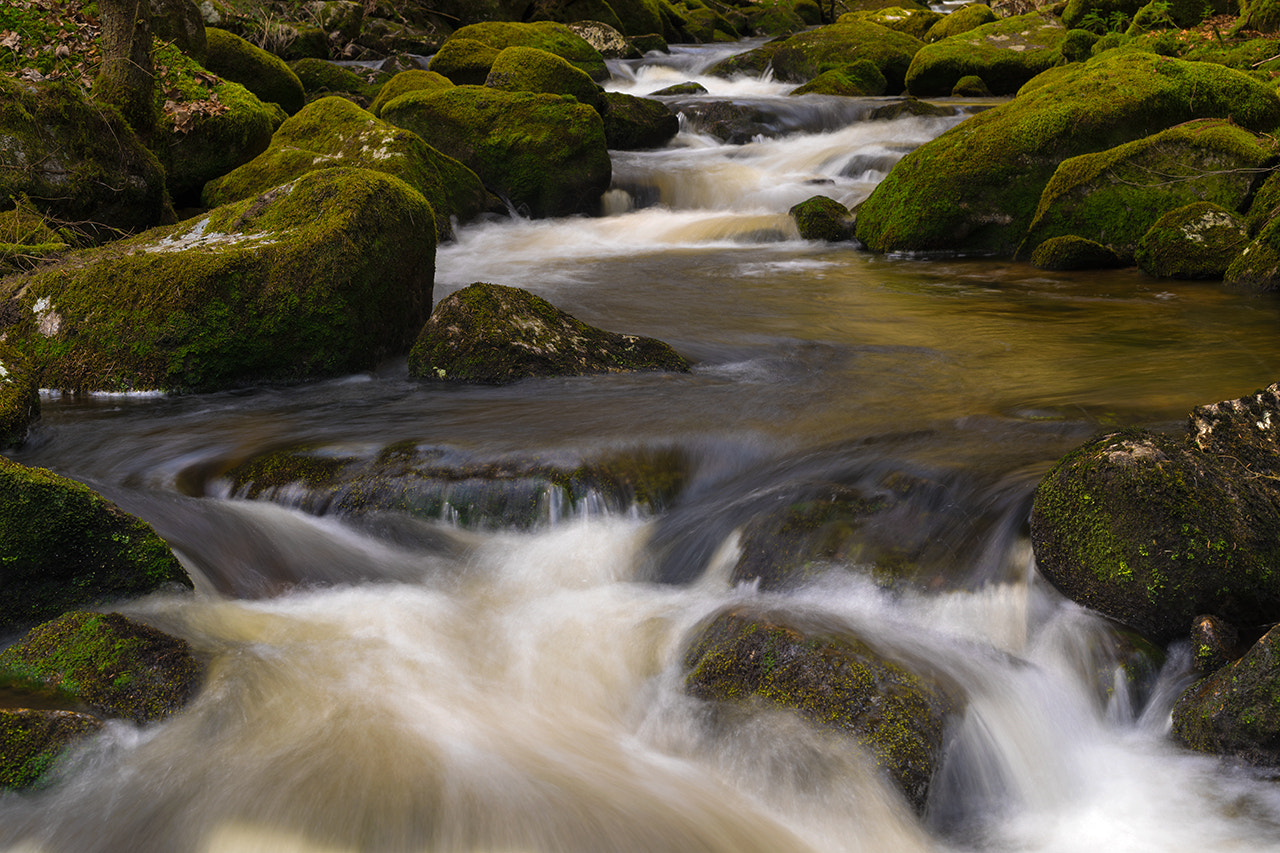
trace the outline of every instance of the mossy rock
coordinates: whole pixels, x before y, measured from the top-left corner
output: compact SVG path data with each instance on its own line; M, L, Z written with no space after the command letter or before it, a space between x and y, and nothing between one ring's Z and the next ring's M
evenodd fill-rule
M1242 658L1186 689L1172 711L1173 735L1176 740L1196 751L1228 756L1264 767L1280 767L1280 670L1275 663L1280 657L1280 629L1272 628Z
M303 85L307 102L330 95L345 95L362 107L368 108L390 80L394 79L392 74L377 70L370 70L360 73L353 69L320 58L304 58L288 63Z
M206 185L202 198L204 206L213 207L239 201L287 183L311 171L344 166L387 173L401 179L423 195L433 207L438 239L452 238L451 218L466 223L490 207L489 196L477 175L456 160L433 149L413 133L376 118L344 98L332 96L311 103L280 126L268 149L252 161Z
M1114 148L1063 160L1046 186L1018 256L1025 256L1047 238L1069 234L1085 237L1107 245L1125 262L1131 262L1140 240L1163 214L1193 202L1211 202L1231 210L1243 208L1251 194L1256 174L1276 159L1277 147L1273 137L1255 135L1226 120L1207 119L1189 122Z
M0 276L31 269L67 250L76 239L71 229L62 227L38 211L27 198L21 197L9 201L17 205L9 210L0 211Z
M68 610L102 602L144 595L171 584L191 588L192 583L164 541L143 521L126 513L84 485L42 469L25 467L0 456L0 610L0 631L7 632L55 617Z
M922 37L926 43L937 42L949 37L966 33L981 26L995 22L998 18L988 5L981 3L971 3L942 17Z
M149 0L150 30L153 36L161 41L174 44L177 48L198 62L203 62L207 53L205 26L199 7L193 0Z
M479 176L486 186L531 216L542 217L597 212L601 196L608 189L612 173L603 122L599 112L570 98L545 94L501 91L484 87L460 86L444 90L411 92L388 103L382 110L382 119L417 134L431 146L467 166Z
M789 214L795 222L802 239L830 242L848 241L853 239L854 219L848 208L828 197L816 195L790 208Z
M633 150L661 148L671 141L679 132L679 119L664 102L608 91L603 97L603 107L601 111L608 148L612 150Z
M1268 34L1280 31L1280 4L1272 0L1249 0L1240 4L1242 13L1237 27Z
M960 78L952 88L951 95L957 97L991 97L992 93L981 77L974 75L968 75Z
M933 103L908 96L883 105L872 110L868 115L868 120L893 120L908 116L922 116L943 117L956 115L957 109L953 106Z
M841 16L840 21L864 20L924 40L927 33L939 22L949 16L932 10L897 7L889 7L878 10L851 13Z
M1230 211L1212 202L1196 202L1173 210L1158 219L1140 240L1135 255L1136 262L1143 271L1156 277L1182 279L1220 279L1234 259L1249 242L1247 231L1238 217Z
M1192 664L1196 672L1202 676L1210 675L1242 657L1245 650L1241 648L1239 631L1235 626L1212 615L1202 615L1195 618L1191 627L1190 634Z
M649 97L660 97L694 95L700 95L707 94L708 90L701 84L693 81L688 81L682 83L674 84L649 93Z
M0 339L0 450L21 444L25 441L31 425L40 418L40 402L37 382L22 355Z
M683 27L693 41L700 43L733 42L743 37L727 18L714 9L707 7L690 9L682 15Z
M46 786L56 772L58 762L71 747L103 729L102 721L88 714L62 710L14 710L0 709L0 789L22 791Z
M628 36L639 36L649 34L664 34L664 23L659 0L620 0L620 2L610 4L621 25L618 29Z
M816 94L855 97L884 95L888 84L884 76L873 62L864 59L850 65L824 72L805 84L791 91L790 95Z
M1072 29L1067 32L1060 48L1064 59L1069 62L1083 62L1092 57L1094 45L1098 42L1099 36L1091 31L1082 29Z
M577 19L565 22L572 31L584 39L606 59L639 59L643 54L621 33L621 25L615 17L613 22L596 19Z
M1140 8L1145 4L1146 0L1068 0L1062 12L1062 22L1068 29L1087 28L1100 34L1126 26ZM1122 26L1116 28L1117 23Z
M399 73L383 84L368 109L375 117L380 117L384 106L399 96L415 91L432 91L451 88L455 85L449 78L439 73L427 70L407 70Z
M1075 235L1063 235L1043 240L1032 252L1029 259L1031 264L1038 269L1054 271L1065 271L1116 268L1124 265L1119 256L1109 248L1093 240Z
M432 58L428 66L429 70L438 73L458 85L484 85L493 62L501 50L476 40L455 37L449 39Z
M213 390L269 381L296 381L372 368L382 359L404 353L430 311L435 249L434 215L422 195L397 178L364 169L337 168L315 171L257 197L217 208L205 215L96 250L70 256L50 268L0 281L0 331L27 357L41 387L70 390Z
M680 497L691 474L691 459L681 451L668 448L642 448L611 451L592 458L564 459L518 456L495 458L476 457L454 449L409 442L388 446L366 455L324 447L277 451L240 464L219 476L227 492L237 499L271 501L313 514L360 517L387 512L452 523L472 529L527 529L594 512L656 514L670 507Z
M305 102L305 91L299 78L282 59L227 31L212 27L206 29L208 48L204 65L209 71L243 86L264 102L275 103L291 115L301 109Z
M611 332L589 326L524 289L476 282L441 301L415 343L409 357L409 375L429 381L504 384L528 378L642 371L689 371L689 363L668 345L655 339Z
M746 29L752 34L759 36L777 37L794 34L807 28L811 24L795 10L780 5L770 6L760 4L746 7L743 11L747 14Z
M123 718L139 723L155 721L182 709L196 692L203 670L186 642L116 613L96 613L77 611L64 614L38 626L0 654L0 684L37 685L52 690L103 716Z
M1138 430L1111 434L1091 442L1064 457L1046 475L1037 488L1031 518L1032 539L1040 573L1067 596L1161 643L1185 636L1194 618L1208 613L1241 625L1269 624L1280 609L1280 544L1272 533L1280 523L1280 490L1275 485L1280 468L1280 384L1252 396L1198 408L1192 413L1187 436L1167 436Z
M1028 83L1014 101L973 116L902 158L859 209L857 238L873 251L965 251L977 254L1011 255L1021 242L1037 210L1043 190L1063 159L1106 150L1198 117L1230 117L1245 129L1266 132L1280 123L1280 99L1274 90L1234 70L1206 63L1191 63L1144 53L1108 52L1085 63L1062 66Z
M925 45L913 58L905 77L907 89L913 96L946 96L963 76L980 76L994 95L1011 95L1035 76L1059 63L1062 57L1061 46L1067 31L1055 17L1038 13L1032 13L982 25L971 30Z
M1177 26L1169 13L1169 3L1165 0L1153 0L1140 8L1134 15L1132 21L1126 30L1126 34L1132 37L1155 31L1165 30ZM1191 23L1199 23L1198 20Z
M484 86L502 91L546 93L572 96L582 103L599 110L603 100L603 91L587 74L558 56L536 48L515 46L503 49L494 60Z
M0 77L0 152L0 198L12 207L12 199L26 198L28 204L38 212L53 219L76 224L76 229L88 240L101 241L173 220L163 167L116 111L88 102L80 88L65 82L31 85Z
M1228 284L1253 292L1268 293L1280 290L1280 217L1274 217L1262 227L1254 240L1244 247L1239 255L1232 260L1224 274L1224 281Z
M610 75L601 54L584 39L563 24L547 21L532 23L520 23L504 21L490 21L462 27L456 30L440 49L446 50L454 39L467 39L481 43L497 51L516 46L537 48L559 56L587 74L594 81L608 80ZM436 70L458 83L462 83L445 70L434 67L434 61L430 70Z
M864 749L915 809L924 810L931 780L944 750L947 726L963 707L963 698L918 663L894 658L848 628L818 624L802 618L746 608L724 610L696 630L684 656L685 690L693 697L737 710L761 706L789 710L815 726L844 735Z

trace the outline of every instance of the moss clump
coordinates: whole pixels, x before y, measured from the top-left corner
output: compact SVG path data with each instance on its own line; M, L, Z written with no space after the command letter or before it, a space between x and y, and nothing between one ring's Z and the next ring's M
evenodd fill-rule
M1088 60L1093 54L1094 45L1098 42L1099 36L1091 31L1080 29L1068 30L1060 47L1063 57L1069 62L1082 62Z
M215 74L242 85L264 102L276 103L290 115L298 111L305 104L305 91L299 78L284 61L240 37L221 29L206 28L207 54L204 66Z
M839 19L843 21L868 21L922 40L926 39L926 34L938 23L948 16L931 10L897 7L889 7L878 10L848 13Z
M368 108L386 83L393 79L392 75L383 71L367 71L363 73L319 58L302 58L289 64L303 86L307 102L331 95L341 95L349 98L362 107Z
M40 403L37 383L24 358L7 344L0 340L0 449L22 444L31 426L40 417Z
M533 377L568 376L648 370L688 372L688 363L666 344L651 338L613 333L586 325L532 293L518 288L476 282L439 303L410 352L410 375L431 381L503 384Z
M960 706L938 680L886 655L853 632L814 629L797 619L742 609L723 612L698 629L684 657L686 691L695 698L741 706L757 700L795 712L810 723L844 734L865 749L916 809L923 809L928 796L929 784L943 748L946 724Z
M398 97L413 91L431 91L450 88L455 85L449 78L436 72L425 70L409 70L398 73L381 86L368 109L375 116L380 117L382 108L388 103Z
M458 85L483 85L494 61L499 53L499 49L474 39L455 37L449 39L433 57L428 66L430 71L438 73Z
M790 95L814 94L848 96L853 97L884 95L888 85L886 78L874 63L864 59L846 66L824 72L805 84L791 91Z
M905 77L907 90L915 96L939 96L949 94L960 78L971 75L980 76L995 95L1011 95L1033 77L1061 61L1061 46L1067 32L1056 18L1037 12L993 22L924 46L913 58Z
M5 280L0 296L5 336L27 356L41 386L71 390L210 390L266 381L294 381L370 368L382 358L405 352L430 311L435 249L435 217L422 195L397 178L363 169L333 168L311 173L257 197L215 209L207 215L87 253L70 256L54 267Z
M1144 5L1145 0L1068 0L1062 12L1062 23L1069 28L1085 28L1101 34L1106 32L1124 29L1137 11Z
M15 644L0 653L0 682L37 685L53 690L105 716L125 718L139 723L154 721L181 709L194 694L201 676L201 667L186 642L115 613L70 612L34 628Z
M452 237L451 218L466 222L489 208L489 197L478 176L462 164L425 144L417 135L376 118L345 99L333 96L311 103L284 123L272 138L271 146L254 160L205 185L202 201L207 207L228 204L258 194L291 181L311 171L340 167L352 167L387 173L406 182L430 202L436 215L437 238L443 240Z
M0 710L0 788L19 791L41 787L49 781L59 759L73 744L101 730L103 723L90 715L66 711Z
M1108 52L1085 63L1056 68L1029 83L1012 102L974 116L904 157L859 209L857 238L873 251L961 250L985 254L1010 255L1025 236L1046 185L1063 159L1108 149L1197 117L1230 117L1245 129L1266 131L1280 124L1280 100L1275 91L1238 72L1206 63L1191 63L1143 53Z
M83 485L43 469L28 468L0 457L0 614L0 631L7 631L53 617L65 611L103 601L144 595L171 583L191 588L191 582L165 542L145 523L123 511Z
M537 48L515 46L503 49L494 60L484 84L487 87L508 92L530 92L568 95L598 110L602 105L603 93L587 74L560 57Z
M1064 235L1047 239L1040 243L1031 254L1030 263L1040 270L1063 271L1112 268L1122 266L1123 262L1110 248L1092 240L1074 235Z
M607 147L611 150L631 150L661 148L673 139L679 132L679 119L666 104L656 100L627 95L622 93L605 92L601 114L603 120Z
M950 94L956 97L990 97L992 93L982 78L974 75L968 75L958 79Z
M997 17L988 5L981 3L971 3L942 17L923 35L923 40L928 43L936 42L952 36L963 34L979 27L996 21Z
M1239 255L1250 239L1243 224L1232 212L1210 202L1198 202L1173 210L1158 219L1140 240L1134 257L1138 266L1149 274L1164 278L1189 279L1217 279L1222 277L1233 259Z
M382 119L417 134L431 146L456 159L476 173L487 187L533 217L554 216L596 211L612 175L603 122L597 110L556 95L500 91L484 87L460 86L444 90L410 92L384 106Z
M789 212L803 239L831 242L847 241L853 239L854 219L848 208L832 199L818 194L792 207Z
M519 23L500 21L491 21L465 26L455 31L440 49L445 51L454 39L468 39L488 46L496 51L515 46L536 48L559 56L586 73L593 81L608 80L609 73L602 56L587 41L563 24L547 21L532 23ZM435 67L434 60L430 70L436 70L458 83L462 83L444 70Z

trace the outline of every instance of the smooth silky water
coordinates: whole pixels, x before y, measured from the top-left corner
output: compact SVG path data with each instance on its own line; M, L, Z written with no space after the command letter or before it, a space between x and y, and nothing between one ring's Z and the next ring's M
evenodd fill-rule
M617 153L606 217L471 224L438 253L436 299L478 279L528 288L592 324L665 339L697 363L690 375L644 374L530 381L502 388L428 386L409 380L402 360L368 374L301 386L186 397L45 398L43 422L14 458L83 480L156 525L198 580L195 596L160 594L120 609L185 638L209 661L206 685L186 712L146 728L118 722L71 759L48 791L0 796L0 847L35 853L240 853L244 851L722 851L1064 851L1280 851L1280 788L1263 776L1176 748L1168 737L1169 708L1187 679L1186 654L1174 651L1150 694L1098 687L1122 647L1114 630L1037 580L1024 527L1033 486L1056 458L1100 431L1134 424L1178 431L1193 406L1249 393L1280 378L1277 301L1205 284L1153 280L1133 271L1061 275L990 260L887 257L799 240L785 210L816 192L856 204L899 156L960 119L864 120L883 100L785 99L786 86L764 80L721 81L704 73L718 49L681 49L673 59L615 65L614 89L641 93L696 78L715 96L759 104L779 114L784 137L725 147L690 122L662 152ZM681 649L699 622L729 604L756 602L858 630L946 670L969 694L924 816L913 814L856 749L781 712L757 714L725 732L682 690ZM375 525L227 498L218 474L257 453L296 446L361 451L405 440L480 456L587 458L615 448L678 448L695 464L685 495L661 516L568 507L532 530L462 530L443 521L385 518ZM942 501L896 520L887 535L926 536L937 570L916 592L889 592L853 565L786 596L728 584L740 526L812 482L857 483L896 470L948 484Z

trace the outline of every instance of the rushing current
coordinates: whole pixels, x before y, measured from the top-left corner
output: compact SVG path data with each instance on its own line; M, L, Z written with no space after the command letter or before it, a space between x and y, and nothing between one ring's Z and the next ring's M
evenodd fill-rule
M680 135L662 151L614 152L614 182L601 217L468 224L437 255L436 300L475 280L526 287L595 326L662 338L696 363L692 372L536 380L505 387L443 387L410 381L403 360L333 381L199 396L44 398L44 419L14 458L85 481L157 527L197 580L196 595L157 594L120 610L188 640L209 666L203 688L186 712L147 727L118 721L67 760L56 785L36 793L0 795L0 849L25 853L417 853L691 853L1030 851L1061 853L1280 850L1280 788L1259 773L1178 748L1169 738L1169 708L1189 678L1185 651L1175 648L1145 691L1130 691L1116 667L1124 642L1110 624L1066 601L1037 577L1025 527L1033 486L1054 460L1095 434L1126 425L1178 430L1193 406L1247 394L1280 378L1280 303L1208 283L1157 281L1132 270L1064 275L986 259L881 256L800 240L786 210L817 192L854 205L902 155L984 106L964 103L955 118L870 119L884 99L789 98L784 83L708 76L711 61L735 48L677 48L672 55L616 64L610 89L643 94L692 79L708 94L667 99L677 111L714 98L760 107L770 129L746 144L724 145L686 115ZM928 659L964 687L969 703L940 764L925 814L916 814L856 748L787 714L760 711L728 729L709 725L705 707L683 691L682 651L699 623L729 605L755 602L844 625ZM396 518L376 525L228 496L220 473L263 452L292 447L363 451L405 441L480 458L588 458L613 450L676 449L692 462L689 483L674 505L658 513L564 505L531 528L460 527L449 519ZM930 554L930 577L906 588L875 583L873 567L846 565L789 594L729 583L743 525L816 482L863 483L897 472L938 484L877 534L911 540Z

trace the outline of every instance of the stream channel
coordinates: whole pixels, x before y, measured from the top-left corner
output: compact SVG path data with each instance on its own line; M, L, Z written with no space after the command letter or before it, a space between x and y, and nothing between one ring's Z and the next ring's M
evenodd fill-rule
M115 721L42 793L0 795L0 849L30 853L243 853L247 851L568 851L572 853L1023 851L1280 851L1280 787L1261 774L1180 749L1168 737L1170 707L1189 677L1185 650L1176 649L1143 690L1131 690L1120 669L1124 636L1038 580L1025 527L1034 485L1056 459L1099 432L1128 425L1179 431L1193 406L1244 395L1280 379L1280 302L1207 283L1158 281L1133 270L1065 274L989 259L896 257L801 240L785 211L817 192L854 205L898 158L985 105L964 102L957 118L868 119L888 99L788 98L785 83L711 78L703 70L734 48L677 47L670 56L615 63L610 89L640 94L695 79L709 94L668 99L678 106L718 98L761 107L777 133L726 146L689 121L665 150L614 153L614 182L601 217L465 225L438 253L435 300L477 280L524 287L598 327L662 338L696 363L690 374L634 374L528 381L505 387L432 386L409 380L403 359L368 373L300 386L199 396L45 398L43 420L14 458L84 481L156 526L196 577L196 595L157 594L119 609L188 640L209 663L206 684L186 712L146 728ZM683 692L682 651L698 624L727 606L746 602L812 615L927 657L964 687L969 702L935 778L927 810L917 815L858 751L781 713L758 712L728 730L709 725L705 706ZM620 452L677 453L689 470L680 498L659 512L548 498L539 524L517 528L405 517L365 521L229 496L222 471L278 448L357 454L404 442L456 458L576 460ZM744 525L830 487L876 489L894 481L924 484L898 491L898 507L870 528L882 550L919 556L913 584L885 584L881 567L852 560L785 594L729 581Z

